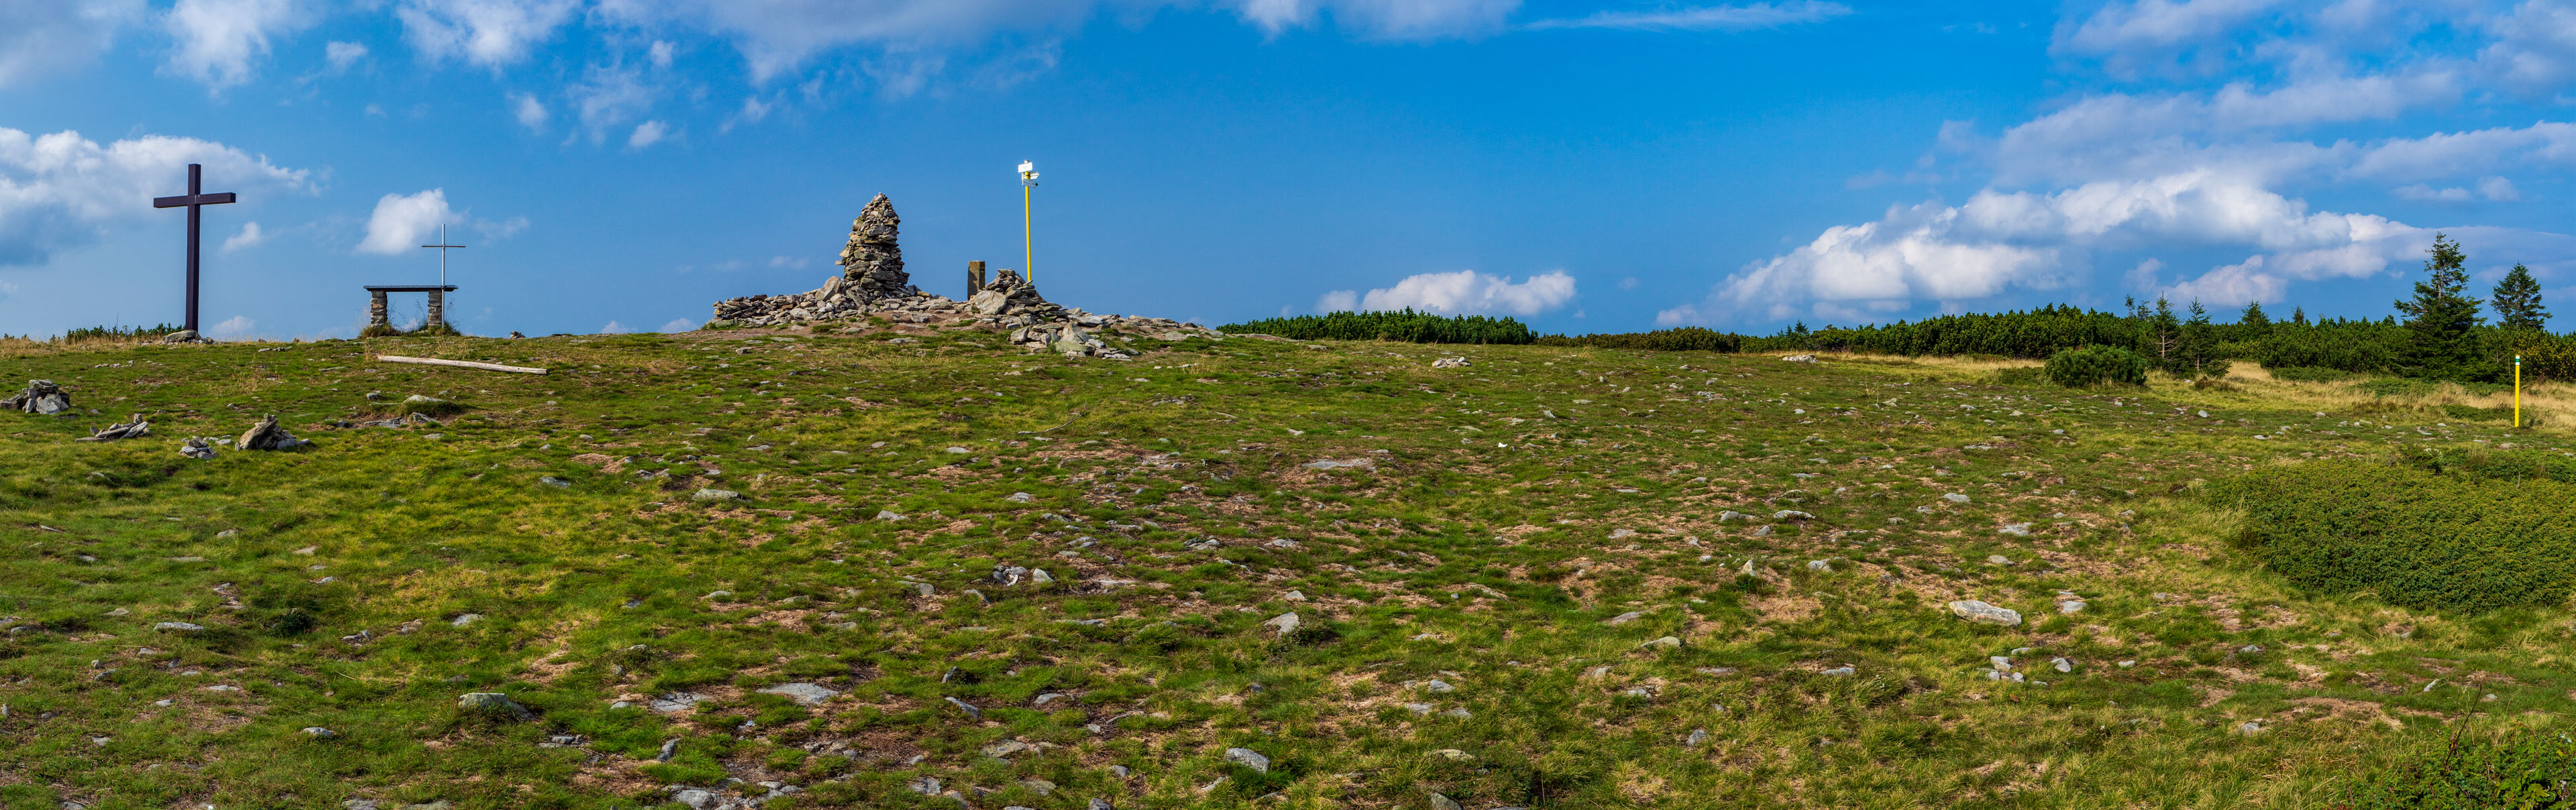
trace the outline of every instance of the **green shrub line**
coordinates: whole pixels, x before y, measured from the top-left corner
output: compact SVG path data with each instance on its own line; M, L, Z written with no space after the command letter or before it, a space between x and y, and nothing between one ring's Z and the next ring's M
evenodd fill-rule
M2344 790L2337 807L2358 810L2378 810L2386 808L2576 808L2576 740L2565 734L2506 734L2471 739L2456 731L2444 745L2431 746L2393 767L2365 769Z
M2410 608L2476 612L2514 606L2556 604L2576 589L2576 516L2565 505L2576 502L2576 460L2531 451L2507 452L2410 450L2394 463L2319 461L2259 470L2212 487L2210 498L2246 511L2240 542L2272 569L2300 586L2328 592L2374 595L2383 602Z
M1265 319L1221 326L1218 331L1235 334L1265 334L1299 340L1380 340L1432 344L1530 344L1537 336L1523 323L1508 317L1470 316L1443 316L1406 309L1400 311L1340 312Z

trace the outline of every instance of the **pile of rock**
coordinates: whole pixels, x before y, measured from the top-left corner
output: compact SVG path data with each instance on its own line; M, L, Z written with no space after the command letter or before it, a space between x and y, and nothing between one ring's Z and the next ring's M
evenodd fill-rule
M245 450L284 450L306 445L311 443L297 438L278 426L275 415L264 417L236 441L235 447Z
M862 210L838 259L843 271L812 292L778 296L760 295L725 300L714 304L715 321L711 325L768 326L848 318L911 299L928 298L909 282L898 243L899 218L888 197L880 193Z
M1011 331L1011 341L1033 353L1050 352L1069 357L1094 357L1119 360L1132 359L1133 354L1110 345L1104 338L1113 338L1124 342L1139 337L1168 341L1183 340L1192 337L1225 338L1223 333L1195 325L1159 318L1092 314L1076 309L1066 309L1061 322L1020 325Z
M1047 302L1032 283L1015 271L1003 268L990 282L978 285L965 302L922 292L908 281L897 242L898 218L888 198L879 194L856 221L839 260L844 270L814 291L785 295L758 295L717 302L707 328L776 327L876 316L902 323L1008 331L1012 342L1034 352L1049 352L1071 357L1132 358L1132 354L1112 346L1106 339L1131 340L1139 336L1173 341L1195 336L1221 339L1225 335L1208 329L1167 319L1093 314Z
M0 408L48 416L70 412L72 406L67 394L56 384L48 380L32 380L20 393L0 400Z
M75 441L104 441L128 438L137 438L150 435L149 422L143 418L141 414L132 414L127 422L115 424L95 432L90 436L77 439Z

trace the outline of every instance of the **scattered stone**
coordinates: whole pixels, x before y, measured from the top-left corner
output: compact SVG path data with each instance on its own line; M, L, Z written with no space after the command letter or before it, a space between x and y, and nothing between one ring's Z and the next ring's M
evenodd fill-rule
M1733 521L1752 521L1752 516L1730 510L1720 512L1719 522L1723 523Z
M72 405L67 393L51 380L33 380L19 393L0 400L0 409L14 410L44 416L52 416L72 411Z
M1604 623L1615 626L1626 624L1644 616L1646 612L1640 611L1632 611L1613 617Z
M1696 747L1706 742L1712 735L1704 728L1699 728L1692 731L1685 741L1686 747Z
M1007 501L1022 503L1029 503L1034 501L1034 497L1030 493L1022 492L1016 492L1004 499Z
M1828 676L1832 676L1839 677L1856 675L1856 668L1848 666L1823 670L1821 674Z
M1772 516L1774 520L1812 520L1815 516L1806 512L1794 510L1782 510L1777 512Z
M2051 659L2051 666L2057 671L2061 673L2072 673L2073 666L2069 660L2063 657L2056 657Z
M325 727L314 726L301 728L301 732L314 739L329 739L338 736L336 733Z
M1954 503L1958 503L1963 504L1971 502L1971 497L1963 493L1949 493L1942 496L1944 500Z
M1612 531L1609 536L1609 539L1622 539L1638 534L1631 529L1621 528Z
M1464 368L1473 365L1467 357L1444 357L1436 359L1432 364L1432 368L1438 369L1457 368Z
M2032 536L2031 523L2010 523L2000 527L1999 532L2006 535L2025 537Z
M995 758L1006 758L1010 755L1031 750L1032 746L1020 741L1006 739L983 747L979 750L985 756Z
M2011 559L2002 555L1990 555L1985 560L1990 564L2008 566L2015 564Z
M1457 802L1442 794L1435 792L1428 793L1431 810L1464 810Z
M266 415L234 443L235 448L246 450L284 450L309 445L307 441L296 438L278 426L275 415Z
M880 510L875 517L876 520L890 521L900 521L906 519L906 516L889 510Z
M215 451L211 444L201 437L191 437L184 440L177 451L185 457L201 460L211 460L215 455Z
M190 622L160 622L154 626L156 630L187 632L203 631L205 627Z
M1831 573L1833 569L1829 561L1823 560L1811 560L1806 565L1807 569L1814 572L1827 573Z
M2006 656L1990 656L1989 659L1993 667L1997 672L2008 673L2013 671L2014 666L2011 658Z
M465 627L483 618L482 614L472 613L463 613L450 620L451 627Z
M1815 363L1819 360L1812 354L1799 354L1797 355L1785 356L1779 359L1788 362Z
M1458 749L1439 749L1430 752L1430 756L1455 762L1472 762L1476 760L1475 756Z
M2133 667L2137 662L2134 660L2125 660L2123 661L2117 662L2117 666L2124 669Z
M508 698L504 693L468 693L460 696L457 705L459 709L493 713L506 713L520 720L534 719L533 713Z
M1976 623L1992 624L2002 626L2019 626L2023 618L2015 611L1995 606L1979 600L1950 601L1947 606L1955 616Z
M801 705L810 706L818 705L842 693L810 682L792 682L760 689L760 693L784 696Z
M1329 470L1345 468L1366 469L1374 469L1374 461L1366 458L1355 458L1346 460L1323 459L1300 465L1307 469L1320 470Z
M1424 688L1428 691L1435 693L1446 693L1455 691L1455 686L1438 679L1433 679L1424 684Z
M1290 601L1306 601L1307 597L1299 590L1292 590L1281 597L1285 600Z
M972 718L981 720L981 710L952 696L943 698L945 701L959 708L966 713Z
M740 492L710 488L701 488L692 495L692 500L701 502L741 500L743 496Z
M1224 755L1224 760L1241 765L1261 773L1268 773L1270 762L1269 758L1257 752L1244 748L1229 748Z
M1107 800L1100 798L1091 798L1086 806L1086 810L1115 810L1115 807Z
M1279 637L1284 638L1291 636L1300 626L1301 620L1298 614L1294 612L1288 612L1267 621L1263 622L1263 626L1276 628Z
M2241 654L2255 654L2263 652L2265 649L2262 645L2256 644L2250 644L2242 647L2237 651Z
M1644 642L1637 646L1641 649L1678 649L1682 644L1681 640L1673 636L1666 636Z
M2258 734L2266 730L2264 726L2258 722L2249 720L2238 725L2232 729L2234 733L2245 735L2253 735Z
M143 419L141 414L132 414L127 422L114 424L94 432L91 436L75 439L75 441L106 441L129 438L137 438L149 435L149 422Z
M1043 569L1030 569L1030 582L1037 587L1044 587L1054 583L1055 579Z

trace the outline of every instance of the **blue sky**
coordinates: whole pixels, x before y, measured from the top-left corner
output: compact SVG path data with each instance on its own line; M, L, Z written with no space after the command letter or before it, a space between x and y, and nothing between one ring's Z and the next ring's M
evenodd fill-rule
M2066 302L2113 308L2131 294L2375 318L2404 294L2436 229L2464 243L2481 290L2515 262L2531 265L2554 300L2576 291L2576 247L2567 218L2576 150L2576 2L2149 0L2074 3L1534 0L55 0L0 4L0 332L44 335L79 326L179 320L182 218L148 199L180 192L191 160L242 203L208 209L204 321L218 337L341 337L364 323L364 285L434 280L436 225L453 232L451 320L473 334L689 329L717 298L818 287L866 199L891 195L916 284L956 296L966 260L1020 266L1018 161L1039 165L1037 278L1049 298L1088 309L1219 322L1347 305L1515 315L1547 331L1626 331L1691 324L1754 332Z

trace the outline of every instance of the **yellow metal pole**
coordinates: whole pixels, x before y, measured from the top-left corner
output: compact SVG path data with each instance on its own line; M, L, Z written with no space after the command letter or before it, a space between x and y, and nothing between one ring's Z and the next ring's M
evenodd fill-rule
M1033 285L1033 220L1031 204L1031 186L1024 184L1024 278Z
M2518 354L2514 359L2514 410L2513 425L2516 429L2520 427L2520 417L2522 393L2521 378L2521 371L2522 359Z

